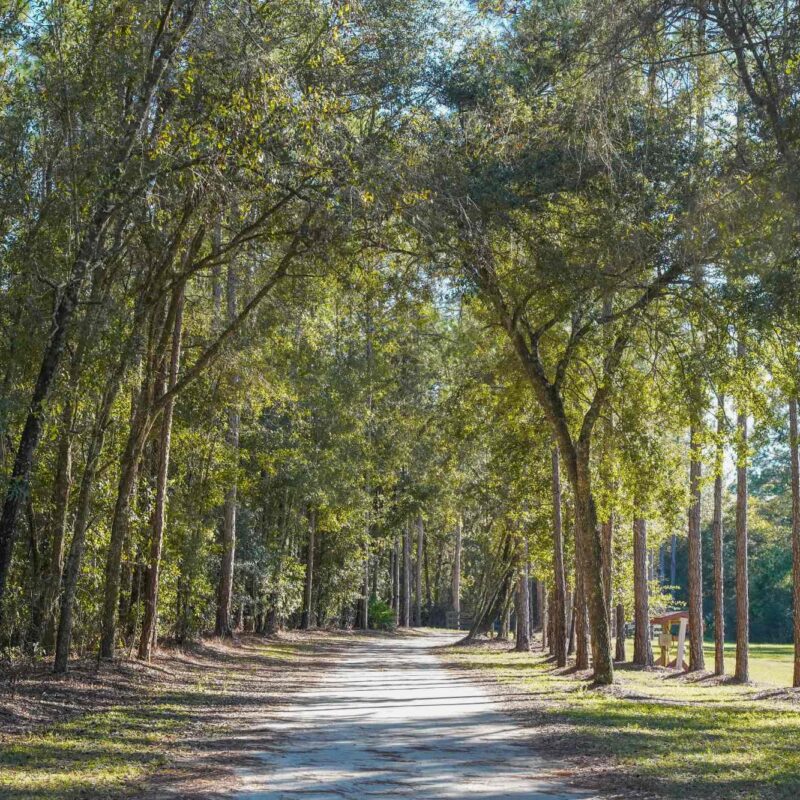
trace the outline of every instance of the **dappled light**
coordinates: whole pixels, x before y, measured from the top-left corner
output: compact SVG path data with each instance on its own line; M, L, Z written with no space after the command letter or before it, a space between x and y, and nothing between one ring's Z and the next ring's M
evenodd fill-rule
M683 800L798 800L800 778L800 0L0 0L0 800L279 800L283 798L673 798Z

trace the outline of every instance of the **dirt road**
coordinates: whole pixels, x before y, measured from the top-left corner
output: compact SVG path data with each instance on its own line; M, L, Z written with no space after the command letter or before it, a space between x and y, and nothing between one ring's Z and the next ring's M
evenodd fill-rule
M237 800L286 800L303 797L307 800L367 800L373 798L479 798L483 800L571 800L590 796L568 788L552 776L558 765L543 760L531 751L524 729L498 707L477 683L440 665L434 649L453 640L453 636L427 635L403 638L355 637L314 688L291 696L261 729L277 743L272 751L257 754L258 764L238 771L241 783L234 796Z

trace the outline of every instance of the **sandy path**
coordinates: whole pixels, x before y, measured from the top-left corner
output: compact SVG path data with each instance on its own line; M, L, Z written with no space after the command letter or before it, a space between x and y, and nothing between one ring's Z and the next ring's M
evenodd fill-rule
M525 732L491 700L485 691L470 679L442 668L431 648L452 641L452 637L433 635L407 638L356 638L316 686L293 696L259 730L275 734L276 749L256 755L261 764L238 771L242 783L234 795L237 800L287 800L295 798L366 800L370 798L478 798L482 800L587 799L587 794L567 789L544 776L556 766L537 757L527 746Z

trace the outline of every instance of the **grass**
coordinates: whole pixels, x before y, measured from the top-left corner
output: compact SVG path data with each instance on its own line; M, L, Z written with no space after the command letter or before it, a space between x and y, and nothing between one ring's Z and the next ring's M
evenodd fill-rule
M537 728L541 746L567 757L580 754L592 763L591 781L624 790L624 796L648 795L669 798L796 798L800 790L800 704L787 692L781 700L769 698L776 693L756 685L744 686L707 677L688 677L665 671L644 671L621 667L617 672L617 683L613 688L593 689L584 676L557 669L542 654L519 654L496 646L449 648L445 657L462 668L478 670L490 677ZM784 674L786 651L765 645L751 653L753 672L780 682Z
M229 768L238 753L215 753L212 747L231 748L230 726L259 712L280 690L291 690L292 679L287 678L287 666L301 678L304 666L297 661L314 650L312 642L268 640L251 637L237 645L213 644L189 652L165 651L150 665L122 661L93 674L89 665L80 664L62 683L42 668L23 679L17 687L0 696L0 713L23 715L27 707L53 712L44 722L34 720L0 732L0 800L75 800L94 796L110 800L140 793L153 782L183 779L187 764L200 764L204 769L188 768L190 780L200 771L214 780L215 770Z
M793 669L793 644L751 644L749 651L749 665L752 681L773 686L788 687L792 685ZM724 649L726 674L733 675L735 666L735 654L736 648L734 643L726 643ZM706 666L713 669L714 661L714 645L707 643L704 647Z
M85 715L73 720L57 724L47 731L18 738L5 744L0 752L0 796L20 800L31 798L69 798L86 797L90 789L93 796L112 796L112 793L165 764L164 746L173 739L181 724L181 708L155 704L144 708L122 707Z
M792 644L751 644L749 650L749 661L750 677L753 682L776 687L788 687L792 686L794 653ZM726 675L733 676L735 667L736 648L735 643L729 642L724 645L725 667ZM705 642L704 649L706 668L712 671L714 664L714 642ZM629 657L633 650L633 638L626 639L626 652ZM654 655L657 659L660 651L655 638L652 643ZM671 657L675 658L676 646L672 647ZM688 661L688 643L686 657Z

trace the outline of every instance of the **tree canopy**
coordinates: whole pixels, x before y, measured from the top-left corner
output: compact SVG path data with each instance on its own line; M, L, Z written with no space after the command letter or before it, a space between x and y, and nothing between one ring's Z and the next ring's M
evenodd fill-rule
M295 626L462 625L472 636L507 627L512 605L518 630L539 626L561 660L573 640L577 664L610 683L628 620L636 626L635 662L652 662L646 631L652 611L689 606L692 668L703 669L703 634L737 636L737 675L746 679L748 641L796 641L795 683L800 685L800 484L797 443L800 4L789 2L448 2L441 0L158 1L13 0L0 14L0 486L0 645L51 657L62 672L72 652L134 650L145 660L158 640Z

